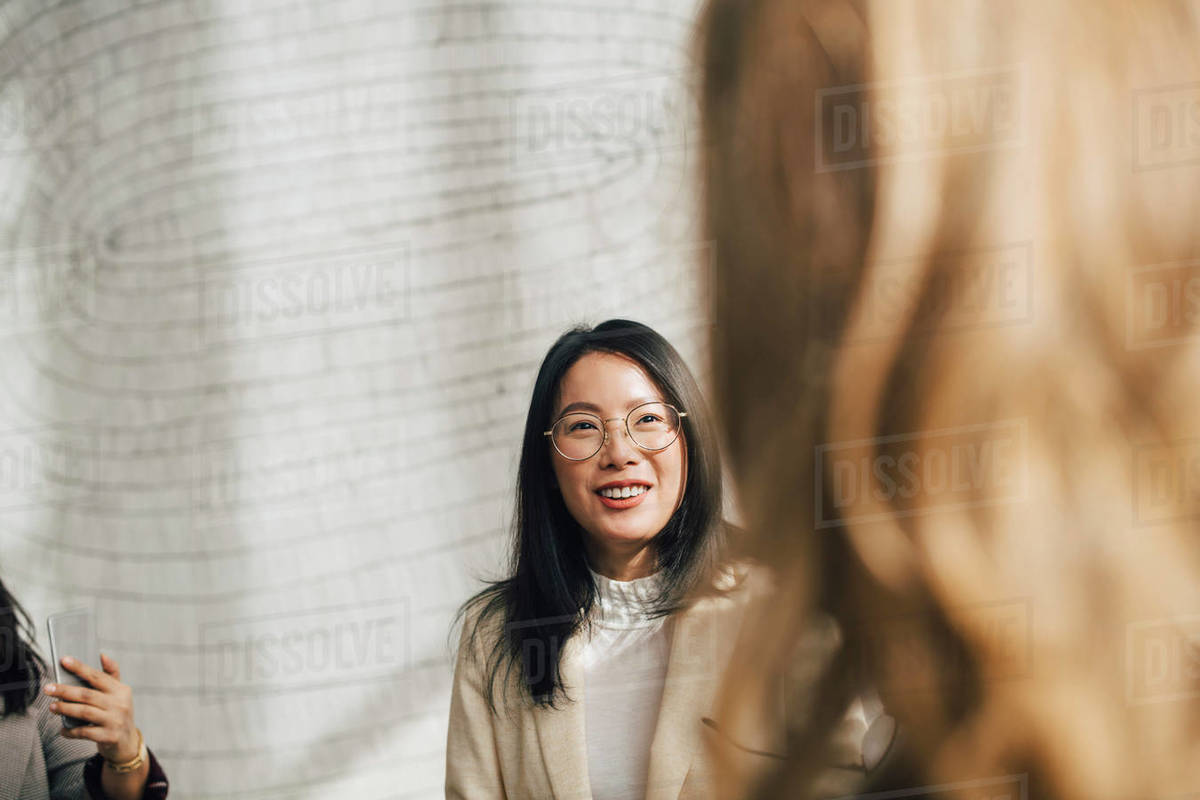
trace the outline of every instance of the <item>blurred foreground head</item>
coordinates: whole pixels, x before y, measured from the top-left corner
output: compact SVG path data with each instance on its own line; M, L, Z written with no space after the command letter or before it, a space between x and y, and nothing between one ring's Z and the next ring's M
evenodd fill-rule
M793 753L813 752L853 691L874 684L906 735L904 761L886 789L939 785L936 797L1175 798L1200 793L1200 229L1200 12L1196 4L1152 2L709 0L698 37L705 144L704 216L716 255L714 354L716 394L752 550L778 570L784 590L770 612L745 628L721 702L726 718L756 704L765 673L787 668L813 611L826 610L839 621L844 645L812 704L794 710ZM784 763L758 797L805 797L814 766L801 758Z

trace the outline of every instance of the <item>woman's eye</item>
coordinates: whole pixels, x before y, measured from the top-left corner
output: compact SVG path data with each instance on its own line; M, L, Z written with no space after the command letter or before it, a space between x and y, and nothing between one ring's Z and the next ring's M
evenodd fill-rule
M640 418L638 424L642 424L648 420L652 422L661 421L658 417L652 414L646 414Z
M595 427L589 422L583 421L574 423L569 427L569 431L574 432L572 431L580 430L584 426L588 426Z

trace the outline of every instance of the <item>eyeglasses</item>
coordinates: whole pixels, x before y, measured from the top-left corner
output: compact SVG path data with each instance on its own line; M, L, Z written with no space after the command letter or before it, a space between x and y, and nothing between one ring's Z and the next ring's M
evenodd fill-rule
M572 412L561 417L542 435L550 437L556 451L566 459L574 461L585 461L598 453L608 440L607 422L620 417L603 420L595 414L584 412ZM678 437L682 418L688 415L667 403L654 401L640 405L631 410L625 418L625 426L631 440L642 449L650 451L660 451L670 446Z

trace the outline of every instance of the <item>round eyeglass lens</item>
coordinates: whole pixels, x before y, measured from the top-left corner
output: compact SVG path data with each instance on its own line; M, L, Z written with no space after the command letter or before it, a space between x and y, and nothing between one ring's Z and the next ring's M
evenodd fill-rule
M671 406L656 402L642 405L631 411L627 421L632 438L640 447L650 450L660 450L670 445L678 434L680 419L676 411Z
M555 424L552 435L554 446L566 458L580 460L588 458L600 449L603 441L602 421L598 417L585 413L572 413L563 417Z

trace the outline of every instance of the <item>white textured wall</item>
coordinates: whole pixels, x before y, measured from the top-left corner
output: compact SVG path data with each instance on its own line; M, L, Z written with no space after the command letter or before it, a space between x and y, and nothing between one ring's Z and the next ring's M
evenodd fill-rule
M495 575L503 555L521 426L536 365L557 334L573 321L628 316L656 326L703 374L709 251L695 227L696 124L686 58L696 7L691 1L449 3L192 0L16 0L0 4L0 573L34 614L43 645L45 614L81 605L95 608L102 648L116 655L136 693L138 721L170 772L174 797L440 797L450 672L445 636L452 611L474 588L473 575Z

